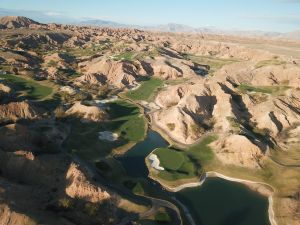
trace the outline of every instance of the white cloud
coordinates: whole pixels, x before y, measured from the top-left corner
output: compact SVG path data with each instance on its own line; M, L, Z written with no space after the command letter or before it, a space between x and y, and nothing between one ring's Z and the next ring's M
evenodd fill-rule
M44 14L48 16L60 16L61 14L57 12L53 12L49 11L51 12L45 12Z

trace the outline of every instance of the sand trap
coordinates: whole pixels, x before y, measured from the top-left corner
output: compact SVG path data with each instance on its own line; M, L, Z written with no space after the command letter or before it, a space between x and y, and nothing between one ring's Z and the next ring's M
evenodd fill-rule
M158 155L152 154L149 156L149 160L151 161L151 165L154 169L158 170L162 170L160 171L164 170L164 168L160 166L160 162L157 156Z
M104 132L99 132L99 136L98 136L100 140L110 141L111 142L116 141L119 137L119 135L118 134L107 131L102 131Z
M60 89L60 91L65 92L71 95L75 95L77 92L75 89L69 86L62 86Z
M110 97L102 100L96 99L98 100L89 100L84 102L90 105L96 106L102 109L106 109L107 108L106 104L112 102L116 101L118 100L118 96L112 96Z

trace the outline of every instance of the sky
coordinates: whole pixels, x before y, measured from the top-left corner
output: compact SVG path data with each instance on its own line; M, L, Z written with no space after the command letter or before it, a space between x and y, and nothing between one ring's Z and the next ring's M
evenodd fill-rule
M300 0L201 0L0 0L0 10L17 14L30 16L34 19L48 20L46 22L58 22L63 19L70 20L103 19L121 23L139 25L155 25L171 23L175 23L198 27L211 26L223 29L256 30L286 32L300 30Z

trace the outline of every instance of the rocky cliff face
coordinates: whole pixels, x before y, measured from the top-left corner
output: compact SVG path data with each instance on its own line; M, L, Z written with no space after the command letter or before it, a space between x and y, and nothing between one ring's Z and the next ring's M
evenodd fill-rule
M22 102L12 102L8 104L2 105L0 105L0 121L10 121L15 122L21 119L25 119L32 120L37 119L41 117L41 115L38 109L31 104L30 102L24 101Z
M1 17L0 20L0 24L4 26L6 28L18 28L27 27L27 28L31 26L32 25L37 25L41 24L37 22L28 18L19 16L8 16L4 17Z
M111 197L109 193L107 191L103 190L98 186L94 185L88 181L85 175L79 170L78 165L74 164L71 164L66 175L66 179L69 181L69 185L66 188L66 194L72 198L75 198L82 199L89 202L96 203L106 201L110 199Z

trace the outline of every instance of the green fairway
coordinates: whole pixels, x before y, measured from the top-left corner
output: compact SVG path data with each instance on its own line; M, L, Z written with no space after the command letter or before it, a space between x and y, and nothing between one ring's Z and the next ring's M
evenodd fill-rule
M35 81L30 79L26 79L21 77L17 75L0 75L0 78L4 79L9 82L11 82L13 87L18 95L24 95L29 99L36 100L40 100L45 98L52 93L53 89L51 87L45 86L40 84L39 81Z
M119 100L120 101L113 102L109 104L108 103L109 109L109 114L111 119L112 119L107 125L109 129L115 132L117 132L121 134L123 138L129 141L136 142L140 141L144 138L145 134L145 122L144 118L140 113L140 111L138 107L130 103L125 101Z
M131 143L135 143L142 140L146 134L145 123L144 119L141 115L138 107L125 101L120 100L108 104L109 108L108 112L110 117L109 121L85 123L80 122L79 119L71 119L70 123L72 127L69 137L66 143L69 151L79 155L86 159L94 161L103 157L109 156L113 151L114 149L119 148ZM99 139L98 136L100 131L110 131L119 134L119 140L111 142Z
M199 143L191 147L187 150L187 153L193 160L194 161L202 165L207 163L211 161L214 157L214 154L210 146L208 145L217 139L217 136L213 136L213 135L205 138Z
M153 95L157 89L163 85L163 81L157 78L153 78L153 77L148 80L143 82L142 82L141 86L138 89L127 92L126 95L129 98L133 100L149 100Z
M290 87L284 86L253 86L245 84L242 84L238 86L238 90L239 89L241 93L252 92L258 92L266 94L281 94Z

